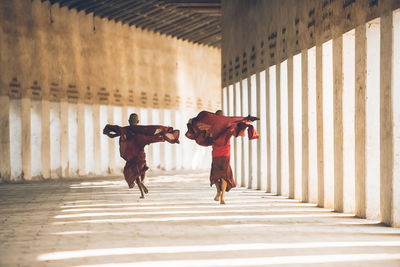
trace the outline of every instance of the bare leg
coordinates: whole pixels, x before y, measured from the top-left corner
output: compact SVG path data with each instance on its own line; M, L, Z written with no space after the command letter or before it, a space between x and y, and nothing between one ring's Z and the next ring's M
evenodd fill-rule
M148 192L148 190L146 186L145 186L143 182L144 182L145 177L144 173L141 177L141 184L145 194L149 193Z
M219 201L220 200L221 190L221 183L219 179L218 182L214 185L216 185L217 193L214 199L215 201Z
M226 204L224 200L224 196L227 185L227 182L223 179L221 179L221 195L220 204Z
M141 181L140 182L140 178L136 178L136 182L139 188L141 195L140 199L141 198L144 198L144 192Z

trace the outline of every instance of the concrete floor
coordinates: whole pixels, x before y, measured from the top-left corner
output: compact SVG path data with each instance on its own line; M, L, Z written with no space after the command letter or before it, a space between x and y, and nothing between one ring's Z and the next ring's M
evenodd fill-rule
M100 266L262 266L274 265L287 266L400 266L400 229L385 227L373 221L359 219L347 214L334 213L328 210L258 191L237 188L226 194L227 206L222 206L213 201L214 189L209 187L207 174L180 174L165 176L160 175L147 178L147 184L150 192L146 199L140 201L138 188L129 191L122 177L88 178L0 185L0 266L79 266L83 265Z

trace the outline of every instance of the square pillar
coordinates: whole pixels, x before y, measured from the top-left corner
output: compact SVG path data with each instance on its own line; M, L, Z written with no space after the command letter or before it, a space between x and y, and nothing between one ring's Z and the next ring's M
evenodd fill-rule
M276 67L276 185L277 195L282 195L282 191L281 160L281 110L281 106L280 101L281 103L280 90L281 92L280 79L281 73L280 68L280 64L277 64Z
M324 145L324 135L323 112L323 96L322 65L322 46L317 44L316 49L316 99L317 99L316 103L317 125L317 157L318 163L317 167L318 171L318 196L317 203L319 207L324 207Z
M111 138L109 138L108 141L108 160L109 158L108 165L108 172L112 174L115 173L115 140ZM114 107L110 105L108 105L107 108L107 123L110 124L114 124Z
M294 199L295 197L295 166L294 157L295 159L294 150L294 134L293 101L293 56L290 56L287 61L287 96L288 126L288 167L288 194L289 198ZM283 162L282 165L286 165Z
M78 153L77 158L78 156L78 175L85 175L87 174L86 161L86 152L85 137L86 133L85 128L85 105L82 101L77 104L77 130L78 134L77 135Z
M355 213L357 217L366 218L366 25L364 24L359 26L355 30Z
M334 84L333 91L333 100L334 134L334 210L338 212L343 212L343 188L344 190L343 181L343 107L342 103L343 99L343 66L342 68L343 60L343 40L342 36L341 36L333 40L333 80Z
M99 104L93 104L92 108L93 128L93 139L94 167L94 171L95 175L100 175L102 171L101 170L101 163L102 161L101 157L103 156L101 152L101 139L102 131L105 125L99 125L101 124L100 117L100 108Z
M392 98L397 94L393 89L396 85L393 80L392 76L399 76L398 72L394 74L393 70L398 63L393 60L394 53L393 49L400 49L393 46L394 38L400 38L393 35L393 20L392 11L381 17L380 60L380 145L380 209L381 221L388 225L392 225L393 205L393 198L394 172L395 168L394 161L394 152L395 142L399 143L400 139L394 139L394 129L399 122L393 119L395 105L399 105L399 99Z
M64 101L61 101L60 104L60 154L61 172L61 176L64 177L68 177L69 175L69 142L68 144L69 139L68 118L69 111L68 102Z
M266 192L268 193L272 192L271 183L271 128L270 111L271 107L270 102L271 104L270 97L271 99L270 88L270 78L269 80L270 75L269 68L267 68L265 72L265 83L266 93L265 91L266 97L266 111L265 115L266 123L266 137L265 137L267 149L267 163L266 161L267 167L266 188Z
M31 102L30 98L25 98L25 97L21 99L21 123L22 123L21 127L22 141L21 145L22 151L21 149L22 159L22 173L23 179L27 180L31 180L32 176L31 175Z
M308 78L308 53L307 48L301 52L301 87L302 85L301 94L302 110L301 114L302 122L302 153L302 163L301 170L302 168L301 177L301 202L309 202L309 129L308 120L309 116L308 109L309 111L308 100L309 95Z
M50 103L47 99L43 99L41 102L41 157L42 173L42 177L46 179L50 178L51 176L51 147L50 142L51 138L50 137Z
M10 100L8 95L0 95L0 126L2 130L2 134L0 136L0 181L6 181L10 180L11 176L10 153Z
M392 100L393 116L393 160L393 170L392 174L393 184L392 195L393 193L392 206L392 218L391 225L394 227L400 227L400 75L394 75L395 73L400 74L400 11L399 9L393 12L393 28L392 37L393 35L392 46L393 51L392 58Z
M248 165L248 174L247 172L248 178L248 183L247 185L249 189L253 189L253 172L256 170L253 170L253 156L252 141L249 140L247 143L248 145L248 159L247 157ZM254 86L252 82L252 77L248 77L247 80L247 99L248 99L247 103L248 107L247 108L247 115L250 115L252 110L252 86Z

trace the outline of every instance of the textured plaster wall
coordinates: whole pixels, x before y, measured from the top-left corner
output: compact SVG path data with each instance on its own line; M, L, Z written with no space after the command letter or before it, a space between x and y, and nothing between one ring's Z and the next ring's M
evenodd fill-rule
M168 124L182 130L182 140L188 118L203 110L215 110L220 107L221 69L221 53L219 49L194 44L163 35L138 29L89 15L38 0L0 1L0 72L1 126L7 133L1 137L0 181L25 179L74 176L95 174L120 173L124 163L120 160L117 140L110 140L100 133L106 123L116 123L126 125L129 112L138 112L143 124ZM149 159L155 169L208 168L209 151L190 142L182 142L186 148L171 148L166 144L156 145L153 150L149 148ZM177 168L166 153L173 154L184 161Z

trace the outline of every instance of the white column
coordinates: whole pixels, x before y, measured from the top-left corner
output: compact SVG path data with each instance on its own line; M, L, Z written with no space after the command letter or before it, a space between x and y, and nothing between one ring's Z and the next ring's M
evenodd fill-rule
M279 195L289 196L289 166L290 164L289 153L289 101L288 74L289 60L285 60L280 64L277 65L277 74L279 65L279 78L278 73L276 78L277 83L276 90L277 94L276 98L276 102L278 105L278 82L279 84L279 120L277 114L277 122L279 122L279 127L277 135L279 140L279 145L278 154L281 156L276 160L279 164L279 169L277 168L278 177L277 186L279 190Z
M277 112L278 110L277 105L277 101L276 92L277 94L276 85L276 65L269 67L269 82L268 86L269 90L268 98L269 116L270 120L268 129L270 129L269 139L270 141L270 173L269 179L267 182L267 191L273 193L271 192L276 192L277 182L277 162L278 158L277 151L278 144L277 127L278 124L277 119Z
M301 198L302 202L309 202L309 160L310 156L309 133L309 101L308 70L308 50L306 49L301 52L301 101L301 122L302 120L301 129L302 134L301 145L301 155L302 159L301 170L302 168L301 175Z
M115 141L113 138L109 138L108 141L108 172L112 174L115 173L116 173L115 162ZM107 108L107 123L110 124L114 124L114 108L112 105L108 105Z
M324 207L324 139L323 106L323 75L322 71L323 65L322 46L318 45L316 48L316 103L317 125L317 149L318 167L317 165L318 171L318 196L317 203L319 207Z
M309 49L307 54L308 60L308 77L307 75L308 83L308 142L309 146L308 151L309 158L308 159L308 181L309 181L308 185L309 191L308 198L308 202L314 203L318 203L318 168L317 145L317 111L316 113L317 106L316 83L316 47L312 47L314 48Z
M258 140L257 146L258 154L258 160L257 162L258 170L257 177L258 175L257 189L262 190L266 190L266 174L267 160L267 156L266 137L267 139L266 130L266 111L267 107L266 90L266 70L263 71L258 74L259 80L257 83L259 88L257 92L257 115L260 119L258 122L258 131L260 136Z
M9 96L5 95L0 95L0 126L2 130L2 134L0 136L0 158L1 156L0 165L0 181L5 181L10 180L11 173L10 158L10 101Z
M93 137L93 144L94 166L94 173L99 176L102 172L101 166L102 162L102 157L106 156L107 155L103 155L101 147L101 138L103 129L105 125L101 125L100 112L100 108L99 104L94 104L92 105Z
M254 179L253 174L255 170L253 170L253 156L252 141L248 141L247 143L248 151L248 155L247 159L248 163L247 163L249 168L247 173L248 177L248 185L247 183L248 188L253 188L253 181ZM247 78L247 110L246 115L250 115L252 110L252 90L253 82L253 78L252 76ZM248 139L247 136L246 139Z
M342 35L333 40L333 81L334 85L333 90L333 107L334 127L333 125L334 133L334 204L334 210L339 212L343 212L343 109L342 105L343 85L343 73L342 69L343 59L343 40Z
M285 94L283 80L281 82L281 99L284 101L281 101L281 105L282 114L281 112L282 130L282 180L283 184L287 183L288 198L295 199L295 170L294 147L294 135L293 92L293 58L294 57L290 56L287 61L287 82L286 80L287 88L287 94Z
M364 24L359 26L355 30L355 213L357 217L366 218L366 25Z
M235 173L236 171L235 177L235 181L236 185L241 185L242 177L243 179L242 172L242 156L243 138L239 137L235 139L235 158L236 166ZM242 101L241 94L241 89L240 82L235 83L234 91L235 89L234 95L235 109L234 107L235 116L240 116L242 115L241 102Z
M355 30L343 34L343 112L342 116L343 120L343 212L354 213L355 211L355 145L355 70Z
M270 88L270 70L268 67L265 71L265 114L265 124L266 132L265 130L266 137L265 135L266 145L266 158L267 162L265 163L266 165L267 170L266 177L266 192L271 192L271 167L272 169L271 160L271 117L270 112L271 108L270 104L271 102L270 97L271 99Z
M400 72L392 73L395 66L393 59L394 53L393 48L393 41L395 37L393 35L393 19L392 12L390 12L381 17L380 60L380 112L380 184L380 205L381 221L387 225L391 225L393 212L393 192L394 178L393 174L394 170L394 148L396 141L400 143L400 139L398 140L394 139L394 127L400 123L393 119L394 112L395 105L400 102L395 98L393 102L393 96L396 96L392 86L394 86L392 76L399 76ZM391 61L391 65L387 63Z
M25 97L21 99L21 106L22 110L21 110L22 136L21 150L22 156L22 171L24 179L29 180L32 178L31 173L31 102L30 98Z
M50 142L51 138L50 137L50 103L47 99L43 99L41 102L41 154L42 170L42 174L43 178L47 179L51 177L51 146Z
M329 208L334 208L334 127L333 118L334 120L333 111L333 66L332 43L332 39L322 45L322 75L323 84L322 82L323 105L323 142L324 164L324 207Z
M378 75L380 72L380 18L367 23L366 31L367 52L366 56L367 60L366 97L366 214L367 218L376 219L380 219L380 146L380 75ZM386 67L387 61L383 67Z
M64 101L61 101L60 104L60 154L61 172L61 176L64 177L68 177L69 175L69 148L68 150L69 144L69 134L68 119L68 115L69 111L68 102Z
M393 174L393 187L392 212L393 212L391 225L395 227L400 227L400 75L393 75L396 73L400 73L400 11L398 8L393 14L393 41L392 46L393 52L392 59L392 93L393 121Z
M276 189L277 195L282 195L282 188L281 155L281 85L280 81L281 71L280 64L277 64L275 69L276 75L275 79L276 85L275 89L276 95L275 93L276 99L275 105L276 111L276 146Z
M78 156L78 175L85 175L87 174L86 161L86 154L85 156L86 151L85 138L86 134L85 127L85 105L82 101L77 104L77 127L78 131L77 135L78 153L77 158Z
M292 97L293 105L293 109L292 117L293 123L293 154L294 164L293 168L294 178L294 199L302 200L304 196L303 193L303 146L303 133L302 135L304 121L303 120L303 101L303 90L302 77L303 73L302 62L302 53L293 56L293 99ZM305 98L307 98L307 94L305 93ZM306 184L309 182L305 181L304 183Z
M241 186L244 187L248 185L249 173L249 142L247 136L243 137L242 138L242 175ZM241 104L242 116L247 116L248 114L248 83L247 79L245 79L241 81Z

